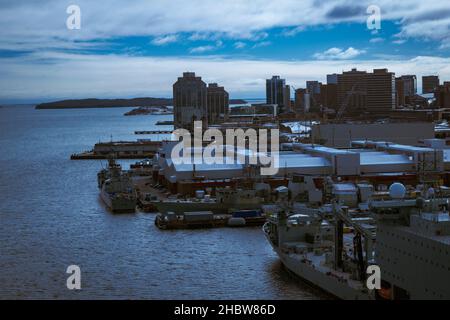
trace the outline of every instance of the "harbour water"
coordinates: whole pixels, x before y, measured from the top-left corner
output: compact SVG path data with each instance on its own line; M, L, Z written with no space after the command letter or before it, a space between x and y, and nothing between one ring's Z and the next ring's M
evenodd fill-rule
M0 108L0 299L51 299L127 298L158 299L313 299L324 298L323 294L292 278L283 267L265 239L260 228L160 231L153 224L155 215L146 213L115 215L109 213L99 199L95 174L107 163L96 160L69 161L70 154L90 149L98 140L133 140L147 137L134 135L134 130L153 130L157 120L169 120L171 116L122 116L130 108L51 110L35 110L31 105ZM66 288L66 268L73 264L80 266L82 289L71 291ZM126 169L131 161L119 161ZM156 127L162 130L169 128L162 126Z

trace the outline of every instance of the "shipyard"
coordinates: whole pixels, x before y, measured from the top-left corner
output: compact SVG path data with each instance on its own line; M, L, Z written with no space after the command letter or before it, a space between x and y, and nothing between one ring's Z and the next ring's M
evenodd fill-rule
M449 251L450 225L449 206L450 150L446 139L436 137L442 122L417 120L402 121L379 118L363 121L347 110L353 92L349 91L333 118L316 116L314 122L302 122L303 130L297 134L289 127L282 127L278 104L268 104L263 107L265 120L261 126L261 117L247 117L237 122L228 122L229 107L225 104L214 108L225 112L215 115L208 114L208 109L195 109L178 104L177 95L183 94L182 81L202 83L201 78L187 71L174 85L174 131L163 140L152 142L155 146L151 154L143 152L139 143L127 143L127 152L118 150L123 142L110 142L109 149L96 145L93 150L108 158L108 167L99 171L98 180L101 196L109 210L116 213L142 211L155 214L154 226L161 230L196 229L229 227L260 228L288 271L333 296L344 299L445 299L450 297L448 286L441 286L443 279L450 279ZM423 282L414 278L412 272L408 279L400 270L410 264L419 264L420 270L427 270L434 275ZM125 153L145 157L124 170L115 161ZM367 283L372 266L382 269L379 288L368 287ZM214 119L213 124L205 127L200 119ZM417 243L430 248L424 251L417 250ZM151 131L136 131L135 134L157 134ZM289 119L291 127L296 119ZM393 241L402 238L403 242Z
M392 313L384 308L404 306L402 313L423 300L445 305L450 295L450 2L437 0L430 7L419 0L408 0L405 5L382 0L376 2L264 0L258 1L185 1L137 0L132 3L116 3L105 11L103 0L67 4L46 0L37 3L6 0L0 11L4 21L0 41L0 246L0 300L105 300L141 300L137 305L158 319L253 317L282 319L294 316L342 315L383 317ZM120 304L106 302L108 310L131 314ZM364 314L352 308L367 304Z

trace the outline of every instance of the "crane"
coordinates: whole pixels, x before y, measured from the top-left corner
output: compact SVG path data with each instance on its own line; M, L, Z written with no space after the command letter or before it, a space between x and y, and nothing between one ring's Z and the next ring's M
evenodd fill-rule
M335 119L338 120L340 120L345 112L347 108L350 101L351 96L352 96L357 93L364 94L367 92L361 90L357 90L360 83L356 82L352 85L352 87L350 91L347 91L345 98L343 102L337 111Z

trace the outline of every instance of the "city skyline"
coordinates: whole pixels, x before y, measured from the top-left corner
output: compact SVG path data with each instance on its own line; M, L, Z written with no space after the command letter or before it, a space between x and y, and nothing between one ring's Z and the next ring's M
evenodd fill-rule
M355 6L341 0L323 4L313 1L298 2L292 1L245 3L218 3L207 0L187 7L182 3L140 2L123 10L114 2L103 3L76 2L81 11L81 29L68 31L65 24L68 16L66 9L70 3L50 1L52 10L47 10L44 4L5 2L0 6L3 18L0 24L0 84L2 88L0 103L41 102L55 99L96 97L103 98L147 96L170 97L172 81L183 71L192 71L201 74L206 82L218 82L229 90L231 98L264 98L265 80L274 74L279 75L295 87L304 87L307 80L326 82L326 75L356 68L360 70L387 68L397 75L416 74L420 93L422 75L437 75L443 80L450 78L450 39L448 33L450 22L450 4L444 1L434 3L432 9L419 1L412 1L403 7L386 1L364 2ZM367 29L367 7L372 4L379 6L381 13L381 30Z

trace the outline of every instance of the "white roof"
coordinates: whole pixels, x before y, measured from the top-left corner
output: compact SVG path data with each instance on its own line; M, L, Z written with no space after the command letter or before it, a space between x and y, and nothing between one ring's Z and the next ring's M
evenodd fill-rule
M412 164L414 160L410 160L407 155L399 154L391 154L383 152L361 152L360 155L360 165L383 164Z

